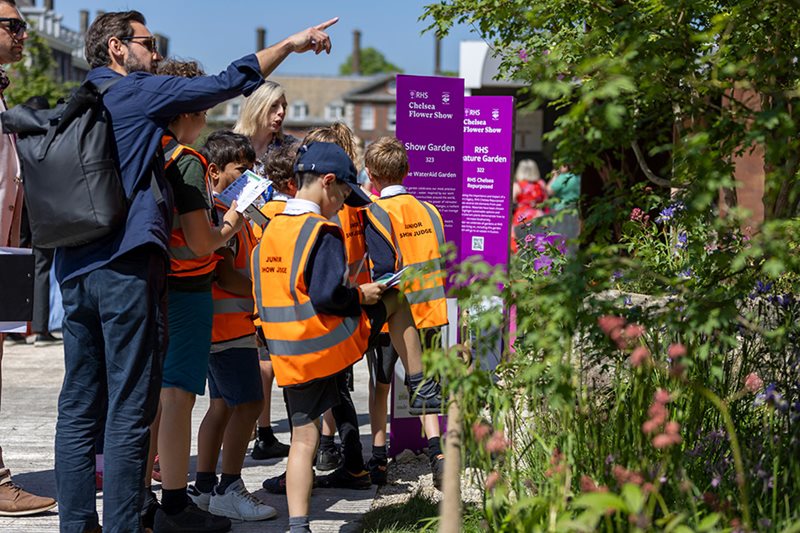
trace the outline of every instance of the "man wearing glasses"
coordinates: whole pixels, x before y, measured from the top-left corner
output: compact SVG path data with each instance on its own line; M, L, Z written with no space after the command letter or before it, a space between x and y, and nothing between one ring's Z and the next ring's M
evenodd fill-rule
M155 66L161 58L142 14L136 11L106 13L96 18L86 34L86 57L92 67L86 78L99 86L118 79L103 98L111 116L122 181L131 202L124 227L109 236L83 246L58 249L55 260L65 311L64 323L65 376L59 400L55 458L61 532L99 531L99 522L95 504L94 441L105 416L103 532L140 531L145 469L150 425L156 415L166 342L166 251L172 223L173 196L164 176L160 140L170 121L179 114L201 112L235 96L251 94L290 53L330 51L331 42L324 30L338 20L333 19L291 36L269 48L240 58L219 75L190 78L152 75ZM163 483L166 520L159 531L227 531L230 526L189 503L184 479L171 486Z
M0 246L19 246L21 213L23 200L21 184L19 180L19 166L15 150L15 141L12 135L0 133ZM51 509L57 503L51 498L39 497L23 490L12 481L10 471L4 466L0 447L0 516L19 516L35 514ZM28 38L27 25L16 8L15 2L10 0L0 0L0 64L4 65L20 61L23 55L24 42ZM1 96L10 83L4 71L0 66L0 112L6 110L5 99ZM2 360L4 335L0 332L0 364Z

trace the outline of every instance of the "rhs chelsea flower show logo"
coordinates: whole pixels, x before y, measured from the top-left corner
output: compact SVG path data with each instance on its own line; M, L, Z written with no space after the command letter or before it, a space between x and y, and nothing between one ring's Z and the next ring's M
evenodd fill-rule
M446 105L450 103L450 93L448 92L443 92L442 95L442 103Z
M499 108L493 108L491 113L492 119L496 121L499 120L500 115L500 111Z

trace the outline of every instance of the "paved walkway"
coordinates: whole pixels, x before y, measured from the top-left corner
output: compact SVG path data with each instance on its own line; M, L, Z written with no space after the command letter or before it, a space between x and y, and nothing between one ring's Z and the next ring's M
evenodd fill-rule
M0 413L0 443L6 464L12 471L14 480L34 493L56 497L53 468L54 458L53 446L58 392L63 378L63 350L61 346L41 348L6 343L2 366L2 409ZM359 531L360 518L371 506L376 493L374 487L367 491L352 491L325 489L316 489L312 495L311 510L311 525L314 532ZM265 478L277 475L285 470L285 460L257 462L248 457L244 465L243 480L253 493L278 510L278 518L265 522L234 523L233 532L282 532L288 530L288 511L285 497L270 495L261 488L261 483ZM0 518L0 532L52 532L58 530L57 507L53 512L35 517L23 518ZM367 369L363 361L356 366L354 402L359 410L362 440L365 452L369 453L369 431L367 411ZM288 427L282 398L276 387L273 391L272 412L279 440L289 443ZM197 430L207 407L208 398L199 397L193 413L193 432ZM193 476L196 445L193 441L191 470ZM97 502L98 512L102 513L102 493L98 493Z

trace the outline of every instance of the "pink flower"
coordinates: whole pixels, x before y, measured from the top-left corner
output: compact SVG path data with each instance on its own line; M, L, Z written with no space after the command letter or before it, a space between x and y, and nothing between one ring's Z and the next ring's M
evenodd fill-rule
M602 485L598 486L591 477L586 475L582 475L580 479L580 483L581 491L589 493L596 492L603 493L608 492L608 487Z
M615 332L617 332L622 329L625 324L625 319L621 317L617 316L606 315L598 318L598 324L603 331L606 335L611 336Z
M745 387L749 392L754 394L760 390L764 386L763 380L757 375L758 374L754 372L747 375L745 379Z
M663 405L670 402L671 398L669 392L664 389L660 389L655 392L654 398L655 402Z
M635 221L642 221L643 216L644 214L643 210L637 207L633 208L630 214L630 220Z
M679 344L671 344L668 349L668 356L672 359L678 359L685 356L687 352L686 348L683 344L677 343Z
M676 421L669 421L665 426L665 433L673 436L678 435L680 430L680 424Z
M637 346L633 351L630 357L630 362L633 367L639 367L647 361L650 355L649 350L644 346Z
M485 482L486 490L492 491L500 479L500 474L496 471L492 471L487 477Z
M642 428L643 433L650 434L654 433L659 429L660 423L655 420L651 419L643 423Z
M491 436L486 445L486 450L490 453L494 454L501 453L505 452L510 442L505 438L504 432L500 431L495 431Z
M682 441L681 437L678 435L671 435L664 433L666 434L660 434L653 438L652 443L653 446L658 449L663 449L679 443Z
M636 339L642 336L644 332L644 327L638 324L630 324L626 326L624 331L625 337L629 339Z
M491 430L490 426L482 422L475 422L472 427L473 436L476 441L481 442L488 436Z
M524 62L527 62L528 58L528 55L526 50L522 49L520 49L518 53L520 60Z

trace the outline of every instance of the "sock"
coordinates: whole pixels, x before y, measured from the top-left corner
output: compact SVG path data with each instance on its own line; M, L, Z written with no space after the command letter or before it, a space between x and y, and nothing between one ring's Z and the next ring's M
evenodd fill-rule
M387 445L379 446L372 445L372 457L381 463L387 463L388 459L387 452Z
M268 444L270 444L277 440L274 435L274 433L271 427L258 427L257 432L258 440L262 441Z
M196 472L195 487L196 489L203 493L210 493L214 487L217 483L217 478L214 472Z
M179 489L174 489L170 490L166 489L162 489L162 510L168 515L174 515L180 513L188 505L189 501L185 486Z
M319 446L320 450L325 451L336 452L336 447L334 441L334 436L321 435L320 440L320 444Z
M241 478L241 474L227 474L223 472L219 484L215 488L215 493L219 495L223 495L228 487L235 482Z
M412 393L415 392L418 387L421 383L424 377L422 372L415 374L411 375L407 375L407 384Z
M430 461L433 462L435 458L439 455L443 453L441 449L440 442L440 437L433 437L428 440L428 456Z
M310 533L309 517L307 516L301 516L289 517L289 533Z

